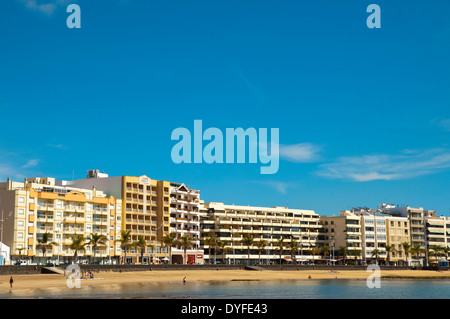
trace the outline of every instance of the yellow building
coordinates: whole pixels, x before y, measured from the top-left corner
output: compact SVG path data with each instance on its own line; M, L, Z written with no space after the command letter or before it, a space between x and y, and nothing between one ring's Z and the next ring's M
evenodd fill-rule
M114 240L121 223L120 212L122 204L120 199L117 199L113 196L107 197L101 190L56 186L54 178L29 178L22 182L14 182L9 179L5 182L0 184L0 208L4 215L4 231L2 231L2 239L11 249L12 260L21 260L30 264L49 262L56 264L73 261L75 252L71 247L73 237L82 236L86 239L83 243L88 243L94 234L103 235L106 239L95 251L93 246L88 244L81 250L77 251L77 262L94 262L93 257L95 256L97 262L113 262L115 256L120 255L120 248ZM53 243L43 248L44 234L48 234L48 243Z
M405 217L397 217L389 216L386 217L387 239L387 245L391 247L388 258L392 263L399 264L405 263L411 260L411 255L406 253L403 247L403 243L407 243L410 244L410 227L409 220Z
M58 184L78 187L99 189L109 195L121 198L123 202L121 214L122 218L122 230L130 233L127 251L122 248L122 256L124 259L126 254L126 260L122 259L120 263L153 263L166 262L169 256L168 247L162 244L162 238L170 233L170 182L154 180L144 175L140 176L121 176L109 177L107 174L101 173L97 170L89 171L86 179L81 179L73 181L60 181ZM143 252L137 247L131 244L138 243L140 236L144 239L146 246ZM116 241L121 241L120 232L116 234Z
M329 246L335 258L340 255L340 248L345 247L346 251L346 262L361 263L363 259L363 238L362 236L363 232L362 228L361 217L349 211L341 211L339 216L320 216L320 224L321 226L318 244L322 246Z

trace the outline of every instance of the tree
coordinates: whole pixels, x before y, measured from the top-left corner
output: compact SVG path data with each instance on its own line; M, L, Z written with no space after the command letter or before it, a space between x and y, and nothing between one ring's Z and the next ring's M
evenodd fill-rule
M293 239L292 238L288 244L288 247L291 255L291 259L294 264L294 257L295 253L298 249L298 242L295 240Z
M275 244L279 249L279 261L281 267L282 260L282 256L283 248L285 247L284 238L282 237L278 239Z
M183 236L177 240L177 244L183 248L184 254L184 264L187 264L187 249L194 244L193 243L193 242L189 236L190 235L185 235Z
M267 245L267 241L263 239L260 239L259 241L255 243L255 245L258 249L259 253L259 264L261 264L261 252L265 247Z
M247 246L248 258L248 263L247 261L248 267L250 264L250 247L253 246L254 239L253 236L249 235L247 235L243 237L242 244L245 246Z
M433 245L429 248L431 248L430 254L433 255L437 263L438 259L438 258L441 254L442 249L444 248L438 245Z
M339 249L340 254L343 256L343 260L344 266L346 261L346 256L348 252L347 247L343 246L340 246Z
M85 250L86 242L85 244L86 238L83 236L85 235L76 235L71 237L72 241L71 245L69 247L76 252L74 252L74 262L77 263L78 250L79 251L83 251Z
M355 265L359 264L358 263L358 257L361 256L361 250L358 250L355 248L354 247L351 254L355 257Z
M319 247L315 246L311 248L310 247L310 251L313 256L313 260L315 263L315 255L319 254L321 249Z
M387 264L390 265L390 256L391 258L390 254L395 252L395 250L394 246L388 245L386 245L385 248L387 256Z
M121 232L121 238L115 241L120 242L122 251L124 251L124 256L123 263L125 263L126 262L127 252L129 248L130 246L131 248L131 243L129 242L131 237L131 230L127 231L123 230Z
M420 244L414 244L411 248L410 246L410 251L411 255L415 255L416 259L418 260L420 256L421 253L425 251L424 250L421 246Z
M174 233L170 233L163 236L163 244L169 248L169 263L172 264L172 248L176 243L176 234Z
M99 245L104 246L106 246L106 243L108 239L105 235L94 233L96 234L92 234L87 245L92 245L92 247L94 254L94 263L95 263L97 248Z
M372 250L371 254L372 258L375 258L375 263L378 264L378 260L380 253L380 251L376 248Z
M408 265L408 254L409 254L411 250L411 246L410 243L406 242L402 242L401 244L404 251L405 252L406 262Z
M449 255L450 247L448 246L444 246L442 249L442 250L445 255L447 261L448 259L448 253Z
M326 256L329 255L329 248L331 247L327 246L322 246L324 247L320 248L320 254L323 256L324 260Z
M211 249L213 247L215 247L217 241L215 236L209 236L211 237L206 237L204 240L204 244L208 246L209 264L212 264Z
M54 247L52 246L58 244L55 242L49 242L50 233L46 232L45 232L42 237L42 239L37 239L38 244L36 246L37 249L41 249L43 254L43 264L45 264L45 257L47 249Z
M149 245L147 244L143 236L138 236L138 241L132 244L139 249L141 257L141 259L140 257L141 263L143 263L143 259L146 247L151 246ZM154 245L150 245L152 246Z
M225 256L229 249L227 246L229 245L229 243L225 241L219 240L217 242L217 246L220 251L221 251L222 255L222 260L224 264L226 264L225 257Z

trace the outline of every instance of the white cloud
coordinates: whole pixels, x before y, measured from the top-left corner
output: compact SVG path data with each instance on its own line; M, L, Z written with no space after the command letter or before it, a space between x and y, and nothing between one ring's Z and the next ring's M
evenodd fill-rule
M286 182L276 181L258 181L258 183L269 186L277 191L282 194L286 194L287 190L292 187L294 186L294 184Z
M21 167L23 168L29 168L37 166L39 162L39 160L34 159L30 159L32 160L29 160L26 164Z
M38 0L17 0L20 2L24 5L27 9L39 12L47 15L50 16L54 13L59 6L65 6L70 2L67 0L46 0L42 1Z
M424 175L436 173L445 169L450 168L450 149L431 149L429 150L407 150L394 154L368 155L361 156L343 157L338 158L335 162L320 165L321 169L317 174L325 177L337 179L347 179L360 182L379 180L393 180L408 179Z
M321 149L317 146L310 143L299 143L301 144L287 145L280 145L279 149L279 153L280 157L289 161L296 162L312 162L317 161L319 157L318 154Z

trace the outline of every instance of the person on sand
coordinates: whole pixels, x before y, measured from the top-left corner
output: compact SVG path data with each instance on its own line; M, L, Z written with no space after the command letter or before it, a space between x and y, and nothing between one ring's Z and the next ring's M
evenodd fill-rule
M186 282L186 277L184 277L183 280L183 284L187 283Z
M308 279L312 279L311 275L309 275Z
M13 278L11 275L10 279L9 283L10 281L10 290L12 290L13 286L13 281L14 283Z

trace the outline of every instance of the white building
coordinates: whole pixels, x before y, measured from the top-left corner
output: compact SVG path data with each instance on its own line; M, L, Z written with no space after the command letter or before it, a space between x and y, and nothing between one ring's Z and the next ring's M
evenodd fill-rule
M11 264L10 253L10 247L0 242L0 265L6 265Z

